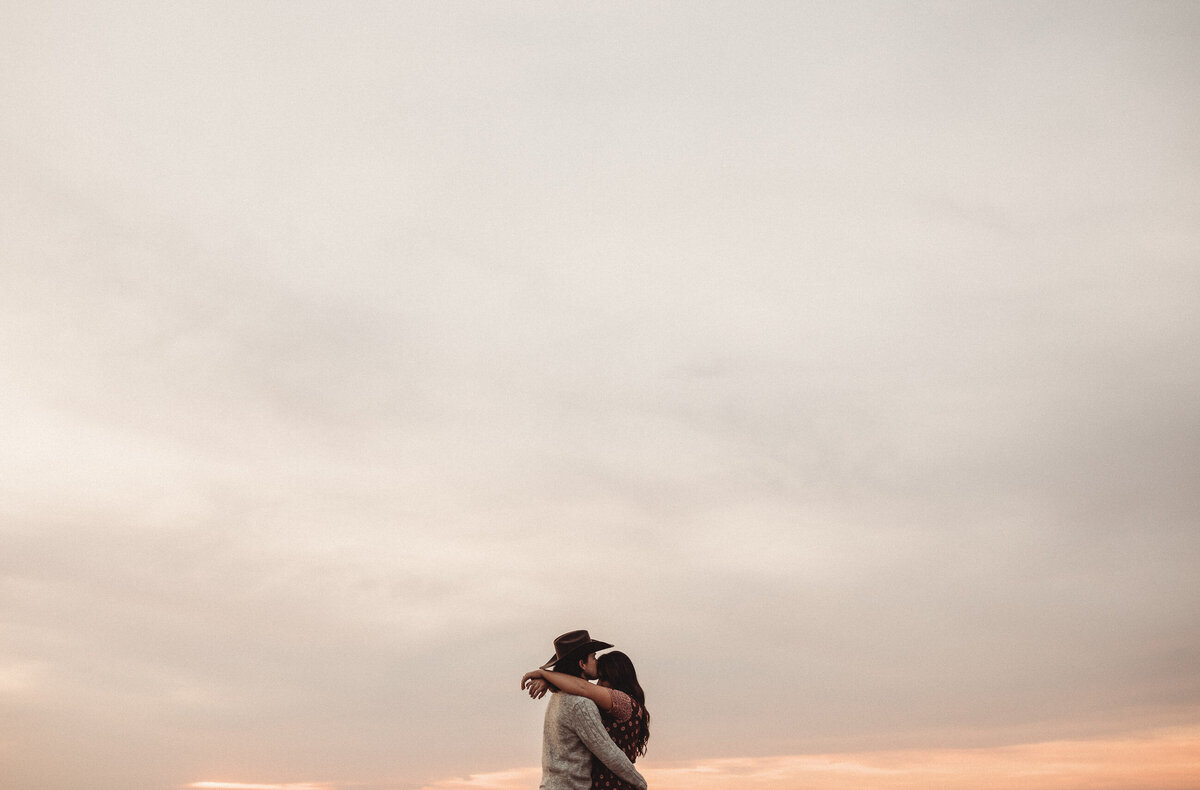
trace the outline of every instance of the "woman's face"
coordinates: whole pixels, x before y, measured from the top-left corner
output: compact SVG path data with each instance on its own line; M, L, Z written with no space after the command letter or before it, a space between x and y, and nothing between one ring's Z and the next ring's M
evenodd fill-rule
M595 675L597 679L597 685L603 687L608 688L612 688L612 685L607 679L600 675L599 665L597 661L597 667Z

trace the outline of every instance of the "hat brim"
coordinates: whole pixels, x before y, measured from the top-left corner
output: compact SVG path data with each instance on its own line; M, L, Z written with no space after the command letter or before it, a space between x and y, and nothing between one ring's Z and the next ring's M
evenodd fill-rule
M556 655L551 657L548 662L540 667L542 669L549 669L558 663L584 657L591 653L601 650L611 648L615 645L597 640L592 640L587 643L570 651L561 658Z

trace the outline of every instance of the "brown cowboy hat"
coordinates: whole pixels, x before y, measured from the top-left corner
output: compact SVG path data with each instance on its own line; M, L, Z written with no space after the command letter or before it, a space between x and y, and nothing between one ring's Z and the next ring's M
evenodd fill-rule
M541 668L546 669L561 662L584 657L593 652L613 647L612 644L592 639L586 630L577 630L563 634L554 640L555 655L545 664Z

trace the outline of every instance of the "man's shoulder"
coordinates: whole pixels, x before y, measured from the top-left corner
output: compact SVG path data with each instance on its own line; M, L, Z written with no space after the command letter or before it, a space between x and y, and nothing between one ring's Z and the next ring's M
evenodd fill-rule
M561 698L559 704L564 711L586 713L589 709L598 711L596 704L591 700L585 697L560 692L554 696Z

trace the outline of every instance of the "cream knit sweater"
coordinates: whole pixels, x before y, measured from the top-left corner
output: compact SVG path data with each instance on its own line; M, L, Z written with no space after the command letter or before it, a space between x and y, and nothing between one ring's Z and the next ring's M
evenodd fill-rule
M594 702L584 697L554 692L549 700L544 722L541 790L589 790L591 782L591 763L593 754L613 771L618 777L640 790L646 790L646 781L606 732L601 721L598 709Z

